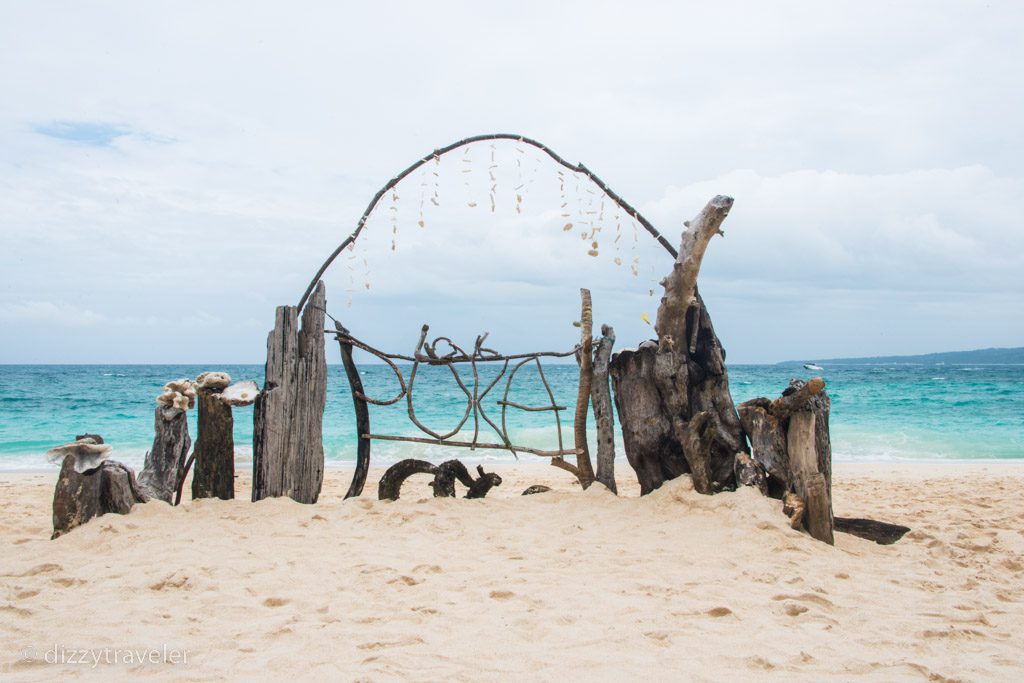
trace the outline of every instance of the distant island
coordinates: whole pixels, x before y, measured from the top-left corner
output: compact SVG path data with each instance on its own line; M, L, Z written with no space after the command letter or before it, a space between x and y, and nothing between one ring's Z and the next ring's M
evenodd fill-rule
M775 365L802 365L806 363L813 363L825 366L831 365L904 363L987 364L1024 364L1024 347L991 348L963 351L944 352L915 355L817 359L783 361Z

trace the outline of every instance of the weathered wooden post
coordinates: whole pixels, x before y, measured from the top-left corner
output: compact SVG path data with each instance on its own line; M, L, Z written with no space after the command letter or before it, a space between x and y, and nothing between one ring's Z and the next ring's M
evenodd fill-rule
M710 238L721 233L720 227L734 203L731 197L717 196L686 226L672 272L661 281L665 291L656 318L657 341L644 342L637 350L623 350L613 357L610 368L626 454L638 477L642 495L651 492L667 480L690 472L696 490L704 494L735 488L734 464L736 453L747 451L742 430L729 389L724 351L696 287L701 262Z
M192 482L192 499L216 497L225 500L234 499L234 460L233 419L230 406L221 401L220 394L230 385L231 379L227 373L217 372L204 372L196 378L198 411L197 418L197 434L195 450L195 460Z
M602 324L600 338L594 348L593 379L591 390L591 399L597 431L597 460L596 479L614 493L617 493L614 469L615 448L614 443L614 419L613 404L609 383L609 364L615 337L613 327Z
M254 413L252 501L286 495L301 503L315 503L322 487L324 462L322 424L326 398L327 370L325 353L324 324L326 301L324 284L319 281L301 312L301 329L299 325L299 308L294 306L277 307L275 327L269 335L264 390L257 399Z

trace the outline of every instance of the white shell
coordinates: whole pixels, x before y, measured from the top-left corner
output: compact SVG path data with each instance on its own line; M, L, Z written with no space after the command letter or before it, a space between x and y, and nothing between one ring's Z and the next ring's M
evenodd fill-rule
M244 406L251 405L256 399L260 392L255 381L242 381L234 384L225 389L220 395L220 400L224 403L231 406Z
M231 378L227 373L221 372L205 372L196 377L196 384L200 389L209 390L215 390L227 388L231 382Z
M74 467L75 471L81 474L99 467L109 456L112 448L109 444L94 444L90 438L61 445L48 450L46 454L50 462L55 464L63 461L66 456L71 455L75 456Z

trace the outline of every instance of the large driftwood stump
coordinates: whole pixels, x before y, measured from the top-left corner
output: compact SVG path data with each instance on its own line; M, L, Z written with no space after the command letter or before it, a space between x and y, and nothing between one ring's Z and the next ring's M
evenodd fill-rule
M252 500L257 501L267 497L288 496L301 503L315 503L322 487L324 462L322 438L322 425L326 396L327 370L324 343L325 289L321 281L301 313L301 330L298 325L299 312L295 306L277 307L275 327L269 336L264 389L256 401L254 416Z
M759 488L773 497L783 498L788 494L797 498L789 504L792 509L800 511L799 519L791 515L795 525L802 524L813 537L828 543L834 543L831 498L831 449L829 433L830 402L823 379L816 377L807 381L793 380L782 396L772 401L765 398L752 399L739 406L739 414L752 448L749 460L737 458L737 471L743 483L756 482Z
M196 380L198 395L197 433L194 468L192 482L192 499L216 497L225 500L234 499L234 460L233 419L230 405L221 400L221 393L230 385L230 377L225 373L212 372L201 374Z
M127 514L136 503L146 502L146 498L139 489L132 470L117 461L106 460L97 467L81 473L76 470L76 456L69 454L64 457L54 494L53 505L53 533L51 538L56 538L94 518L108 513Z
M686 226L672 271L662 282L665 292L658 310L656 326L658 340L643 343L637 350L623 350L612 358L610 369L627 458L636 472L644 495L661 486L665 481L690 472L696 490L707 494L735 488L734 460L737 453L747 451L742 430L729 389L724 350L715 333L709 315L697 291L696 282L705 249L732 208L732 197L717 196Z
M191 444L186 411L170 406L161 405L156 408L154 417L155 435L151 450L146 454L143 468L138 477L138 486L147 497L160 500L171 504L180 481L184 475L185 465Z

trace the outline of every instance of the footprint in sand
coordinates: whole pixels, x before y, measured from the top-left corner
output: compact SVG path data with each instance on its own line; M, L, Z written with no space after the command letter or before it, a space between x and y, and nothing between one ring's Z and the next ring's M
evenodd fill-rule
M728 607L716 607L709 610L705 613L709 616L718 618L728 616L734 613Z
M402 575L394 579L389 580L387 583L390 584L394 584L401 583L408 586L414 586L422 582L422 581L410 576Z
M423 639L416 637L407 637L389 641L375 641L356 645L359 650L376 650L395 647L411 646L424 643Z
M21 576L35 576L41 574L58 572L63 571L63 567L61 565L53 563L43 563L32 568L20 575Z
M283 606L289 603L289 600L287 599L276 597L270 597L266 599L262 603L265 607L274 608Z
M491 591L489 595L490 598L498 600L506 600L514 597L515 593L508 591L499 591Z

